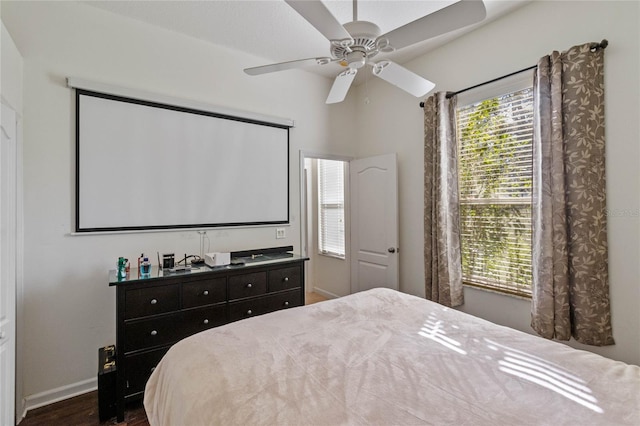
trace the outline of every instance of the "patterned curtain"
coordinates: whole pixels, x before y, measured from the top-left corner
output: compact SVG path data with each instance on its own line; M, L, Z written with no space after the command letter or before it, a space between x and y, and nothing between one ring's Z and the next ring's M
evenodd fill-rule
M533 218L533 259L532 326L536 332L545 338L567 340L572 336L581 343L600 346L613 344L609 298L605 176L604 103L604 44L591 43L573 47L564 53L553 52L539 61L534 80L535 113L533 144L534 169Z
M425 142L424 151L424 192L424 246L426 298L450 307L458 306L464 303L462 280L459 222L456 126L456 98L447 99L445 92L438 92L425 100L424 109Z

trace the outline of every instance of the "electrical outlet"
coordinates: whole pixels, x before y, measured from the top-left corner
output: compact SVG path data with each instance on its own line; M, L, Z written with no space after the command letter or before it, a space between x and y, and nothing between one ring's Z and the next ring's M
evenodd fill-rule
M285 228L276 228L276 239L284 239L286 236Z

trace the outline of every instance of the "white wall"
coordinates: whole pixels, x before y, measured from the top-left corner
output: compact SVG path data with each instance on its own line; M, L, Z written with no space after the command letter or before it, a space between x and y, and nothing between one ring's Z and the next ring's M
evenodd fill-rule
M609 210L619 213L609 218L609 261L613 328L616 345L603 348L586 347L572 341L571 345L590 350L618 360L640 364L640 311L637 304L640 299L639 249L640 241L640 185L639 77L640 29L639 3L606 1L535 1L508 15L407 64L408 68L437 83L436 90L455 91L535 64L540 57L554 50L563 51L576 44L608 39L610 43L605 55L607 166L607 193ZM357 151L358 157L397 151L399 160L400 206L400 252L401 290L424 297L423 230L423 112L418 106L418 100L380 81L370 81L368 87L359 87L357 105L359 128L362 132ZM528 301L466 288L464 311L530 333L530 305Z
M74 2L2 2L2 18L24 57L24 188L25 256L26 260L24 306L25 319L24 392L30 408L95 387L98 347L115 342L115 289L107 286L107 273L119 255L135 259L139 253L173 252L199 253L199 240L195 231L106 235L71 236L74 204L74 93L65 86L65 77L70 76L253 112L293 119L297 123L290 136L290 199L291 223L284 240L276 240L274 227L209 231L212 252L291 244L299 251L299 150L351 155L351 148L343 133L330 125L330 121L347 122L348 105L333 110L324 103L331 81L300 70L256 77L245 76L241 68L261 61L256 58L124 18ZM103 196L116 198L117 187Z
M22 88L23 76L23 62L22 57L14 42L4 24L2 23L0 36L1 50L1 55L0 90L3 101L21 115L23 108L23 93Z

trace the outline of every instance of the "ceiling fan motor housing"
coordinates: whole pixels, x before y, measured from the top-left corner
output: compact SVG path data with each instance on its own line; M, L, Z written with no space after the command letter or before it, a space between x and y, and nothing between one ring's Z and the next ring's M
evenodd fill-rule
M367 21L354 21L344 24L344 28L349 32L354 42L346 43L339 41L333 41L331 45L331 53L334 58L341 59L345 59L350 68L359 68L365 64L367 59L375 56L378 52L376 44L376 39L380 36L381 32L380 28L375 24Z

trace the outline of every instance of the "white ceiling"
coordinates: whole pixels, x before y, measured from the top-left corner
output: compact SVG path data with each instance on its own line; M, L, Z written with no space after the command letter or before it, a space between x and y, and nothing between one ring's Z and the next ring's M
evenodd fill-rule
M256 61L245 65L250 67L306 58L329 56L329 42L320 33L283 1L279 0L213 0L203 1L183 0L161 1L130 1L82 1L82 3L216 44L257 56ZM358 19L374 22L381 28L383 34L389 31L455 2L457 0L358 0ZM415 58L440 45L518 8L531 0L484 0L488 16L482 23L419 43L383 56L389 59L401 64ZM352 0L324 0L325 4L341 24L352 21ZM306 70L332 78L340 72L340 66L335 63L322 66L311 66Z

